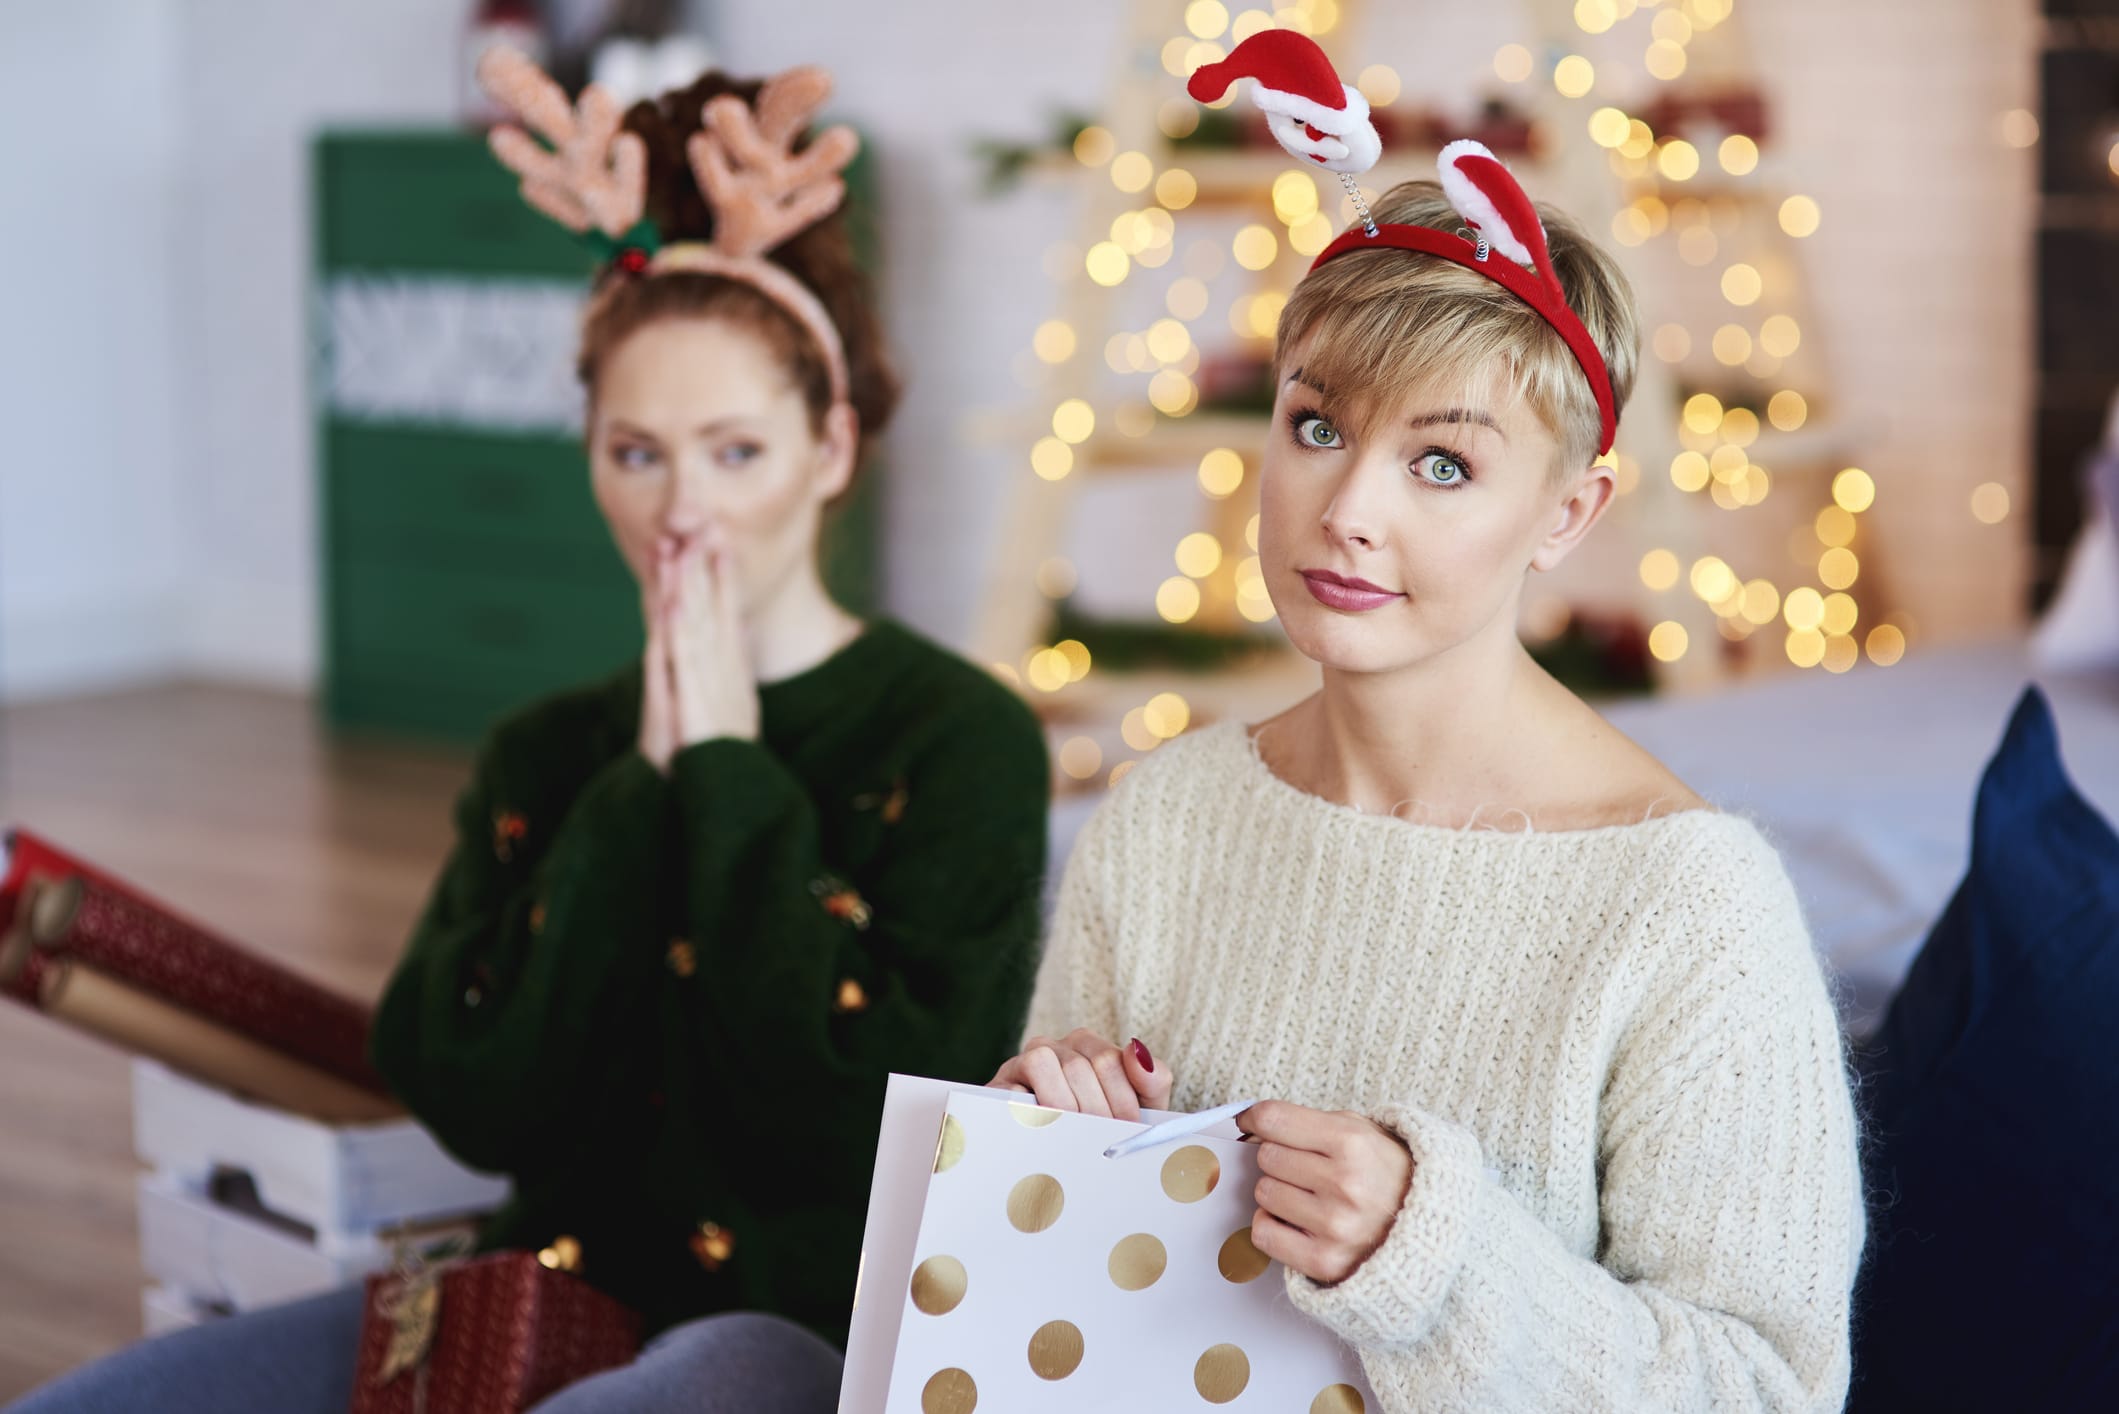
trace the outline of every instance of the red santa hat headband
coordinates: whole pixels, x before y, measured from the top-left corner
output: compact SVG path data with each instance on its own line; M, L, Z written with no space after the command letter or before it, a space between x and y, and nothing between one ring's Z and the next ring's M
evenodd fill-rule
M793 143L832 90L830 76L819 67L794 68L765 82L753 108L730 94L707 103L702 130L688 139L687 154L697 185L714 213L713 239L665 244L646 214L646 148L637 134L622 131L622 112L611 94L591 83L571 109L561 88L526 56L500 48L483 56L477 73L482 86L549 144L549 150L520 128L501 124L489 136L494 154L520 178L527 203L596 245L621 270L635 277L687 272L715 274L748 284L785 309L810 336L826 364L834 404L849 401L847 363L842 336L818 297L790 272L764 256L838 207L846 192L839 174L858 151L858 138L845 126L829 128L798 153Z
M1443 148L1438 162L1443 190L1475 238L1422 226L1374 222L1353 179L1375 165L1382 147L1362 95L1341 82L1316 41L1291 30L1264 30L1243 41L1226 59L1195 71L1187 90L1199 102L1217 101L1238 79L1253 79L1252 101L1267 114L1268 127L1289 155L1337 173L1353 197L1364 224L1337 237L1315 258L1311 270L1351 251L1387 247L1438 256L1488 276L1536 310L1563 338L1589 382L1600 412L1599 456L1611 451L1618 412L1605 359L1580 319L1570 307L1549 255L1545 233L1532 202L1498 159L1483 144L1463 139Z

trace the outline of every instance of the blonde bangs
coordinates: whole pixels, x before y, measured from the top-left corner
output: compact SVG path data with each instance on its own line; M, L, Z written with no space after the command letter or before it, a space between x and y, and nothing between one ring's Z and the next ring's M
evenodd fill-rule
M1343 254L1302 278L1283 311L1277 332L1273 386L1292 376L1291 353L1300 347L1302 380L1323 389L1331 413L1360 436L1380 417L1396 416L1418 397L1437 407L1475 408L1491 397L1523 398L1560 443L1559 469L1578 469L1594 458L1601 430L1599 409L1587 378L1564 339L1531 307L1487 276L1440 258L1391 249ZM1638 346L1637 320L1623 276L1563 215L1541 206L1554 261L1570 300L1607 360L1617 404L1622 408L1633 382ZM1379 221L1455 231L1462 221L1434 182L1417 182L1395 187L1376 208Z

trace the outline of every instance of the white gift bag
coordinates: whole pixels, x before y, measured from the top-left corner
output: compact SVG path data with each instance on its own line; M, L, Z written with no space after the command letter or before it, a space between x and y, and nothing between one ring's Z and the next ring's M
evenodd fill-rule
M887 1095L840 1407L842 1414L1055 1414L1235 1410L1354 1414L1376 1407L1354 1351L1289 1304L1281 1271L1250 1244L1256 1153L1229 1123L1115 1160L1104 1151L1144 1126L1039 1108L1010 1093L893 1075Z

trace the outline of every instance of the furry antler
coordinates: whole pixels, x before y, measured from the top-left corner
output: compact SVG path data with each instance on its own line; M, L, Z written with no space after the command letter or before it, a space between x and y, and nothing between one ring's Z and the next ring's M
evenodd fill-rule
M762 255L834 210L845 197L845 185L839 174L859 150L853 130L839 125L819 134L800 154L792 151L796 138L832 90L830 75L818 67L799 67L769 79L758 96L755 115L740 99L725 94L706 105L704 128L689 141L688 153L696 180L715 211L714 249L734 258Z
M498 159L521 178L522 195L532 206L579 234L594 228L613 239L621 238L641 220L645 210L647 153L638 135L620 132L623 114L610 94L593 83L583 91L576 109L569 110L563 90L527 57L509 49L495 49L481 59L477 75L485 90L519 117L552 147L549 152L521 128L505 125L494 128L488 141Z

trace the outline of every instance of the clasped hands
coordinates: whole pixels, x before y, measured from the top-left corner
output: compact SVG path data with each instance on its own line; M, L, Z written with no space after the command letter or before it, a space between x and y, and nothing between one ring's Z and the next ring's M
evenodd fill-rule
M724 531L714 525L684 542L666 535L660 539L642 589L646 640L639 750L648 761L665 774L674 755L685 747L722 736L754 741L759 731L758 693L745 630L733 548Z
M1395 1134L1363 1116L1349 1112L1327 1112L1269 1099L1241 1113L1235 1123L1257 1145L1261 1175L1256 1186L1252 1241L1260 1252L1324 1286L1346 1280L1384 1243L1408 1192L1415 1166L1409 1150ZM1122 1048L1084 1028L1058 1040L1036 1036L996 1074L989 1084L1030 1094L1041 1106L1131 1121L1140 1121L1142 1108L1166 1109L1173 1087L1172 1076L1137 1039Z

